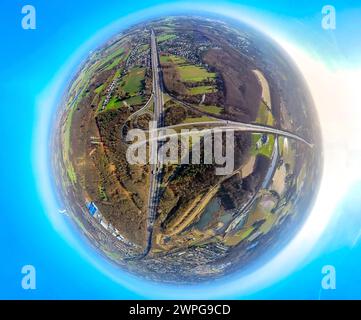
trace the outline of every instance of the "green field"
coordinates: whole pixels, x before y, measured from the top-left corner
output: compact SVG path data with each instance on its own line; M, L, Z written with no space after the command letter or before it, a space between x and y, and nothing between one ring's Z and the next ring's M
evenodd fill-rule
M199 105L201 106L196 106L197 109L204 112L217 115L221 114L223 108L214 105L210 106L204 105Z
M109 100L109 102L106 107L106 110L110 110L117 109L122 106L122 104L120 100L114 96Z
M123 106L125 101L129 106L142 104L143 100L142 96L138 95L139 92L142 88L142 82L144 79L145 73L145 69L137 67L132 69L131 69L129 73L125 75L120 84L122 91L122 95L121 97L113 95L106 106L105 110L112 110L120 108ZM101 110L103 103L105 99L105 95L102 97L98 106L98 110ZM104 89L104 85L97 87L96 92L99 93ZM118 70L114 78L117 78L120 74L120 70Z
M98 105L98 111L100 111L102 109L103 103L106 97L107 96L103 95L100 100L99 104Z
M139 95L136 95L138 96L134 96L129 98L125 100L124 100L129 106L136 105L141 105L143 102L143 97Z
M70 180L73 184L77 182L75 171L69 159L69 155L71 151L70 144L70 134L72 119L75 108L73 107L69 112L64 126L63 139L64 139L63 144L63 158L64 164L66 168L67 174Z
M126 102L129 106L140 105L143 103L143 99L142 96L138 95L137 95L124 100L119 100L118 98L114 97L112 97L107 105L105 110L112 110L120 108L124 106L124 102Z
M210 117L204 116L200 117L190 118L186 118L182 123L186 123L201 122L215 121L215 119Z
M83 97L85 92L85 88L89 85L90 78L92 74L98 65L98 63L95 63L90 66L86 67L84 67L77 79L77 80L73 82L69 90L69 97L73 97L69 99L69 100L67 104L69 106L74 104L72 103L76 104L75 98L77 97L77 100L80 101L82 97Z
M282 136L281 135L278 139L279 148L280 152L280 155L283 156L285 152L284 150L284 146L285 138Z
M97 87L97 88L93 91L97 94L101 93L104 87L104 84L101 84L101 85Z
M174 34L164 34L157 37L158 44L159 43L169 40L176 38L176 35Z
M189 65L182 65L177 67L181 77L181 80L185 82L199 82L204 81L209 79L213 79L217 76L215 75L217 74L209 72L204 68L198 66L187 64Z
M205 68L198 66L190 64L183 58L178 56L171 55L167 56L160 56L160 63L171 63L175 64L178 71L180 75L182 81L187 82L199 82L204 81L210 79L214 79L217 75L214 73L208 72ZM208 86L211 87L213 86ZM198 89L201 90L203 89Z
M123 59L122 55L121 57L119 57L113 60L113 61L110 65L105 68L105 70L111 70L121 63L121 62Z
M262 134L257 133L253 133L255 134L252 134L252 141L251 154L254 155L263 155L271 159L273 150L275 140L274 135L268 135L268 142L262 146L260 147L262 148L257 149L257 143L260 139L262 136Z
M251 235L254 230L254 227L252 226L244 230L244 229L241 230L240 235L240 239L241 241L245 239Z
M141 90L142 86L142 82L144 79L145 73L145 69L143 68L136 67L131 70L124 78L121 84L121 86L123 90L124 91L130 95L134 95L138 93Z
M109 70L117 64L122 60L124 59L126 55L124 55L125 50L124 47L122 47L115 50L110 54L106 56L106 58L97 63L99 63L100 64L98 68L97 69L98 71L106 67L105 71L106 70Z
M164 55L160 56L160 62L163 63L173 63L177 65L184 64L186 63L186 60L183 58L178 56L172 55Z
M203 86L193 87L189 89L189 93L192 95L196 95L203 94L212 93L217 91L217 89L213 86L207 85L209 86Z

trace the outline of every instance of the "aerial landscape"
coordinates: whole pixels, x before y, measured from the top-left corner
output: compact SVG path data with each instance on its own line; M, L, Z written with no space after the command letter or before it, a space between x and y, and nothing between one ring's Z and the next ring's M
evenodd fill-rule
M90 53L69 84L57 113L52 138L52 158L54 181L65 210L86 237L104 256L123 269L150 280L174 283L192 283L211 280L249 268L272 256L292 238L307 217L316 196L322 171L322 153L319 123L312 99L302 76L286 53L270 39L247 25L203 17L187 16L173 16L143 22L119 33ZM127 157L131 143L129 136L135 129L144 132L148 143L153 131L162 134L165 139L171 138L165 132L170 129L183 138L176 142L177 161L171 162L162 161L168 154L159 152L165 144L157 138L154 144L146 143L148 161L144 163L130 163ZM218 143L222 147L232 143L232 170L217 175L216 150L208 162L205 150L206 140L202 132L214 133L216 129L232 133L232 141L224 134ZM210 139L215 145L217 137L215 133ZM197 152L193 147L198 140L200 147ZM199 162L192 162L198 156Z

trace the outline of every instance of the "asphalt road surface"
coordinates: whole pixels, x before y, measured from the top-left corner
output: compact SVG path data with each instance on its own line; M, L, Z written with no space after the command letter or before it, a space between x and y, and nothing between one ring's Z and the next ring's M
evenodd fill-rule
M139 258L144 258L150 252L152 245L152 239L154 223L156 217L159 200L159 195L162 178L162 168L160 164L163 162L158 159L158 154L160 143L157 138L157 143L152 144L153 148L151 155L152 158L151 165L150 185L148 199L147 232L146 246L143 253L141 254ZM151 56L152 64L153 86L154 115L153 120L154 125L153 128L154 132L158 133L158 128L162 128L164 124L163 107L164 107L163 90L163 83L161 69L159 61L159 56L157 42L154 30L151 30Z

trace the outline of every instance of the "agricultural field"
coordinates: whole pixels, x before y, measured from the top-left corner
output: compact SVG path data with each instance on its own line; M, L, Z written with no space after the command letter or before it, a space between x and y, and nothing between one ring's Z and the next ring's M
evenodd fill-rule
M106 106L105 110L108 110L117 109L123 105L119 98L115 97L114 95L109 101L107 105Z
M159 43L164 42L168 40L171 40L177 37L176 36L175 34L163 34L157 37L158 44Z
M190 118L185 119L182 123L187 123L204 122L215 121L215 119L210 117L204 116L200 117Z
M252 135L252 145L251 154L254 155L263 155L269 158L273 157L272 156L274 145L275 139L274 135L267 135L267 142L265 143L261 143L261 139L263 135L264 134L254 133Z
M215 73L208 72L205 68L202 67L189 64L181 64L183 65L178 65L178 70L179 70L182 81L187 82L200 82L208 80L213 79L217 76L216 75Z
M160 60L161 64L166 65L170 65L174 69L174 73L177 74L173 77L179 78L179 81L183 83L185 92L188 95L200 95L214 93L218 91L215 81L216 77L216 73L207 71L204 67L190 63L184 58L179 56L173 55L161 55Z
M196 95L203 94L212 93L217 91L217 89L213 86L207 85L209 86L200 86L194 87L189 89L189 93L192 95Z
M129 73L125 76L121 83L121 89L124 91L125 95L129 94L127 95L133 96L140 92L142 88L142 82L144 81L145 69L143 68L136 67L132 69L131 69Z
M224 109L218 106L210 105L200 105L195 107L196 109L210 114L219 115L222 113L223 110Z

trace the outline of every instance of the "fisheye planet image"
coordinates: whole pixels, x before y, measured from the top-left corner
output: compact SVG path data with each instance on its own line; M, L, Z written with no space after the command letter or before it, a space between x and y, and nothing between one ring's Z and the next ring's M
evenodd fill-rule
M139 23L106 40L79 65L67 87L56 113L51 140L51 155L54 183L62 208L99 253L123 270L152 281L187 284L214 280L237 272L250 271L273 257L295 236L312 209L322 175L322 149L319 123L313 100L301 73L286 52L268 36L248 25L228 19L190 16L168 16ZM129 161L129 156L137 143L138 148L134 156L146 155L145 163ZM176 153L174 161L164 161L175 149ZM142 132L145 140L139 140Z

